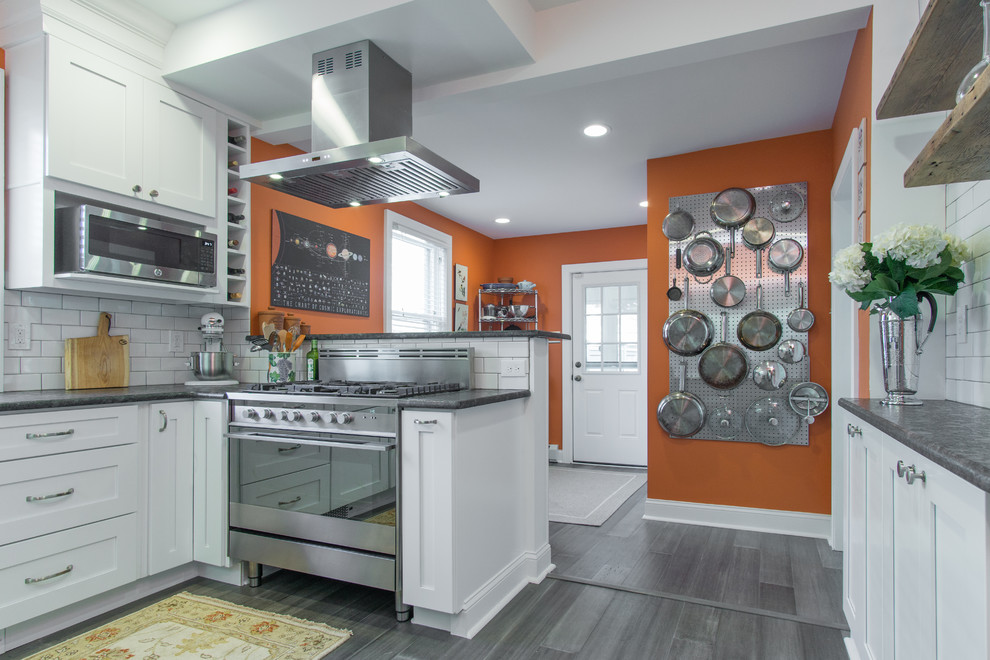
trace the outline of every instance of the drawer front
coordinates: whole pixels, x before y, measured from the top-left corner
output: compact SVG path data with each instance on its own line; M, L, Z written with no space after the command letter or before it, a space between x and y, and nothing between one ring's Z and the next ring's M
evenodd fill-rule
M58 410L41 413L31 413L4 415L0 416L0 461L12 460L137 442L138 431L137 406L118 406L103 408Z
M8 627L122 585L137 579L137 534L136 513L0 547L0 628Z
M132 444L100 449L0 463L0 545L6 544L134 512L137 501L137 445Z
M296 511L320 515L330 510L330 476L329 469L325 467L317 467L249 484L240 488L240 503L243 504L290 511Z

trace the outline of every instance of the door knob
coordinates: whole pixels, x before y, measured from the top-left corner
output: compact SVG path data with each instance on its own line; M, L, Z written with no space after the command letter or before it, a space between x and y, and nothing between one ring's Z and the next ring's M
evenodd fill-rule
M574 366L578 368L580 368L582 365L583 364L579 361L577 361Z
M582 380L582 376L580 375L575 375L574 377L573 375L573 380L577 381L581 381Z

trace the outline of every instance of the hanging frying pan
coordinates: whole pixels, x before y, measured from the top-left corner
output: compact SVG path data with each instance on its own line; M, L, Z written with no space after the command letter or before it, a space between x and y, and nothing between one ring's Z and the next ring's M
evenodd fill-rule
M711 204L710 209L710 214L713 221L720 226L730 230L731 240L729 250L734 256L735 236L735 229L744 224L752 217L756 207L756 200L749 191L743 188L729 188L717 194Z
M781 342L778 346L777 354L780 360L786 363L793 364L799 363L804 357L806 353L806 346L801 342L794 339L788 339Z
M797 332L808 332L814 324L815 320L814 314L809 309L804 307L804 284L802 281L799 285L799 306L790 312L787 321L789 327Z
M690 236L694 229L695 222L693 216L688 212L682 209L678 208L670 212L663 221L662 228L664 235L671 241L680 241Z
M781 322L771 313L762 309L762 285L757 285L757 308L743 317L740 321L737 328L737 337L744 346L755 351L764 351L773 347L780 339L782 332Z
M685 308L672 313L664 324L662 332L663 341L671 352L684 356L693 356L701 353L708 347L712 340L713 330L712 324L706 315L699 311L688 309L688 279L685 278Z
M696 277L712 275L720 269L724 261L724 253L722 245L711 236L710 232L701 231L688 243L683 253L683 266L690 274Z
M754 217L747 221L741 232L743 241L746 246L757 254L756 273L756 278L762 278L763 249L772 242L775 236L775 227L771 221L764 217Z
M656 415L658 423L671 437L683 437L695 435L704 425L706 414L706 409L700 398L693 394L685 391L686 363L681 365L679 390L670 393L662 399L658 406Z
M667 290L667 296L669 300L673 301L677 301L681 299L682 295L682 290L677 287L677 279L676 275L673 279L673 283L671 287Z
M711 387L722 390L734 389L744 381L748 373L748 363L742 349L726 341L726 321L727 313L722 311L722 341L707 348L699 360L698 368L700 377Z
M726 252L725 259L725 274L714 281L710 289L710 294L713 301L718 305L722 307L733 307L742 302L746 294L746 287L743 281L739 278L731 275L731 252Z
M777 241L771 245L768 255L768 260L770 264L785 275L785 295L789 295L789 274L800 266L804 255L804 250L800 243L794 239L790 238L785 238Z
M786 370L782 364L773 360L765 360L760 362L754 367L753 374L753 379L758 388L768 391L775 391L781 389L786 382L787 378Z
M773 218L780 222L790 222L799 217L805 208L805 201L803 196L798 192L794 190L783 190L772 197L770 203L770 211Z

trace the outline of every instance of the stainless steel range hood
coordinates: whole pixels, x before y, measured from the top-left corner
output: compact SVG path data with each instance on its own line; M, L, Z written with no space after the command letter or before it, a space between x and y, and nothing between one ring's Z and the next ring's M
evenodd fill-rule
M411 75L370 41L366 40L314 54L312 82L312 153L244 165L240 169L241 179L333 208L441 197L479 191L478 180L408 137L412 127Z

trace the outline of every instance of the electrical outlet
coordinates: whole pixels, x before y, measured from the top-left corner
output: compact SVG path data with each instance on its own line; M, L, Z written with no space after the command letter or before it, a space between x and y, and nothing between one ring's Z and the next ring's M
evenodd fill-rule
M957 344L963 344L967 343L968 339L969 319L970 309L972 305L972 295L973 287L965 286L957 290L955 298L955 332Z
M179 352L183 351L184 347L183 333L181 331L173 330L169 332L169 350L172 352Z
M12 322L9 326L9 336L8 345L10 349L27 350L31 348L31 337L30 324L23 322Z
M501 369L500 374L503 376L522 376L526 375L526 371L527 361L524 359L503 359L501 362Z

